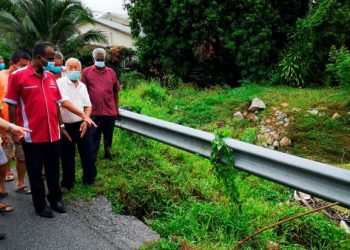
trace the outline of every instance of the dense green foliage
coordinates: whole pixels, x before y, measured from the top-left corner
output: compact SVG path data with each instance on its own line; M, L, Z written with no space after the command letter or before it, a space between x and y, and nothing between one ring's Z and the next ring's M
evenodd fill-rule
M345 0L291 1L256 0L218 1L199 0L190 1L131 0L126 3L132 22L132 29L137 41L140 62L143 68L161 76L175 73L185 81L192 80L203 85L222 83L234 85L239 81L271 79L275 82L297 86L326 83L329 76L326 70L331 46L341 47L350 45L350 2Z
M149 68L161 75L174 73L180 76L185 80L191 79L204 85L215 83L233 83L240 79L260 79L266 76L267 69L278 59L278 49L284 48L288 33L294 26L296 19L305 15L308 5L307 1L277 1L257 0L217 1L207 0L185 1L156 0L148 1L138 0L134 1L127 1L133 34L137 39L137 43L140 62L145 69Z
M241 209L231 199L210 161L128 132L116 129L113 150L118 153L114 161L98 160L98 186L87 189L80 184L68 195L72 197L85 197L89 199L96 194L105 194L111 202L115 212L134 215L143 220L161 235L161 241L144 245L144 249L221 249L233 249L236 242L259 229L281 219L306 211L296 203L288 201L292 195L292 190L262 179L239 172L234 173ZM247 103L256 96L266 101L268 108L259 114L260 120L275 114L273 107L277 107L294 118L288 134L293 140L293 146L287 151L301 156L335 164L340 164L350 161L350 118L346 115L350 103L345 89L296 89L288 87L266 87L255 85L248 85L234 89L213 87L209 89L201 89L181 84L179 88L170 90L161 87L159 83L139 80L139 84L122 91L120 101L121 105L131 107L146 115L183 124L204 130L254 143L259 122L250 119L234 120L235 107L242 111L247 108ZM344 231L326 218L322 213L293 221L263 233L245 244L243 249L265 249L269 241L277 242L282 249L349 249L350 240ZM323 116L306 116L308 108L322 108ZM336 121L330 118L334 112L338 112L343 116ZM302 108L298 114L292 111L293 107ZM284 102L290 103L287 109L279 105Z
M10 6L10 8L4 9L0 8L0 30L2 39L7 39L7 42L14 44L15 49L22 49L30 53L34 44L38 41L48 41L54 44L54 46L61 50L66 54L73 52L77 49L90 42L95 41L105 42L106 40L102 32L91 30L83 34L79 31L78 26L88 23L93 23L91 11L83 6L81 2L77 0L24 0L16 1L8 0L6 1L2 0L3 6Z
M327 70L331 75L331 80L338 82L342 85L347 86L345 85L350 86L350 51L345 47L341 47L338 51L333 45L330 52L330 62L327 66Z
M281 79L293 85L300 85L323 82L327 82L326 66L329 61L329 53L332 45L338 47L345 46L350 47L350 2L346 0L319 0L314 4L305 18L297 21L297 28L291 35L288 48L282 57L279 70L282 75ZM287 74L291 71L295 71L293 74Z

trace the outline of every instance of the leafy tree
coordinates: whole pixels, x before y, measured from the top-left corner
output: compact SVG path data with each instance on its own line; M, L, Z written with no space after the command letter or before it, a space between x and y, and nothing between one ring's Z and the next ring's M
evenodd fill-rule
M338 47L345 46L349 47L350 43L350 1L346 0L319 0L312 4L310 10L305 18L298 20L295 30L290 37L288 47L282 58L277 71L282 81L294 85L298 85L316 83L327 80L326 67L329 61L329 55L332 45ZM295 71L292 74L287 73Z
M185 80L192 79L205 84L220 83L233 83L240 79L260 79L266 76L267 69L277 61L280 50L286 46L287 36L294 28L297 18L304 17L309 5L307 0L300 1L254 0L179 0L175 1L167 0L130 0L125 2L130 16L133 35L137 38L138 54L141 65L145 68L149 68L161 74L178 74Z
M17 48L30 52L34 44L38 41L49 41L64 52L68 54L85 45L93 41L106 42L106 38L101 32L92 30L82 34L78 29L78 26L88 23L93 23L92 15L90 10L83 6L81 2L77 0L6 0L8 1L1 0L1 6L13 6L5 10L0 11L0 32L7 36L12 35L13 42Z

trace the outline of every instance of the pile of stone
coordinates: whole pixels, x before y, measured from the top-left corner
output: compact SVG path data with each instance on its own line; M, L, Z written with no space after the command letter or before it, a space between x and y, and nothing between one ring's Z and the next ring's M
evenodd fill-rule
M287 114L281 111L277 110L273 118L269 119L263 121L257 136L258 144L262 146L270 149L274 149L285 148L291 145L291 139L286 136L287 134L286 129L290 123L290 119Z

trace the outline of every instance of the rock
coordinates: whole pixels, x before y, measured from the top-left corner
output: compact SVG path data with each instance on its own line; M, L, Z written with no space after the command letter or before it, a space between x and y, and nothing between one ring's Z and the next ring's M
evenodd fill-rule
M237 120L243 120L244 118L243 114L241 112L238 112L234 113L234 119Z
M257 111L263 109L267 108L266 107L265 103L261 100L258 98L254 98L252 101L251 105L248 110L254 112L252 111Z
M274 146L268 146L268 149L274 150L275 149Z
M270 240L266 247L267 250L279 250L280 248L279 244L275 242L271 241Z
M292 111L295 112L300 112L302 110L299 108L293 108Z
M266 142L268 145L272 145L273 143L273 139L272 138L268 138L266 141Z
M288 118L284 118L284 123L289 123L289 119Z
M348 112L347 115L350 115L350 112Z
M306 111L312 115L318 115L319 111L315 109L310 110Z
M267 147L269 146L265 143L262 143L262 146L266 148Z
M348 224L343 220L341 220L340 223L340 227L342 227L349 235L350 233L350 228Z
M265 122L269 124L270 122L271 124L271 120L269 119L268 118Z
M284 124L284 122L283 121L279 121L275 123L277 124L275 125L280 126Z
M289 104L287 103L282 103L281 106L285 108L289 107Z
M332 117L333 120L337 119L341 117L339 113L335 113Z
M291 139L290 139L287 137L283 137L280 142L280 146L283 147L288 147L291 143Z
M289 123L286 123L283 125L286 129L289 125Z
M298 201L301 201L302 199L306 200L310 200L311 198L312 197L308 194L298 191L295 190L294 193L294 199Z
M274 141L273 146L277 148L279 147L279 145L278 141Z

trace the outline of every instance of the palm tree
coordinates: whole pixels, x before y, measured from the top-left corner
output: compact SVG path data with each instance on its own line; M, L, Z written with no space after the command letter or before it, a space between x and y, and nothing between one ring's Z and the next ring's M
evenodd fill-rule
M107 40L101 31L90 30L85 33L81 33L78 28L81 25L89 23L94 24L91 11L87 8L78 0L6 0L12 6L10 10L4 10L0 11L0 33L7 37L11 37L16 48L30 52L32 48L37 41L49 41L57 48L66 54L69 54L84 46L94 41L107 44Z

